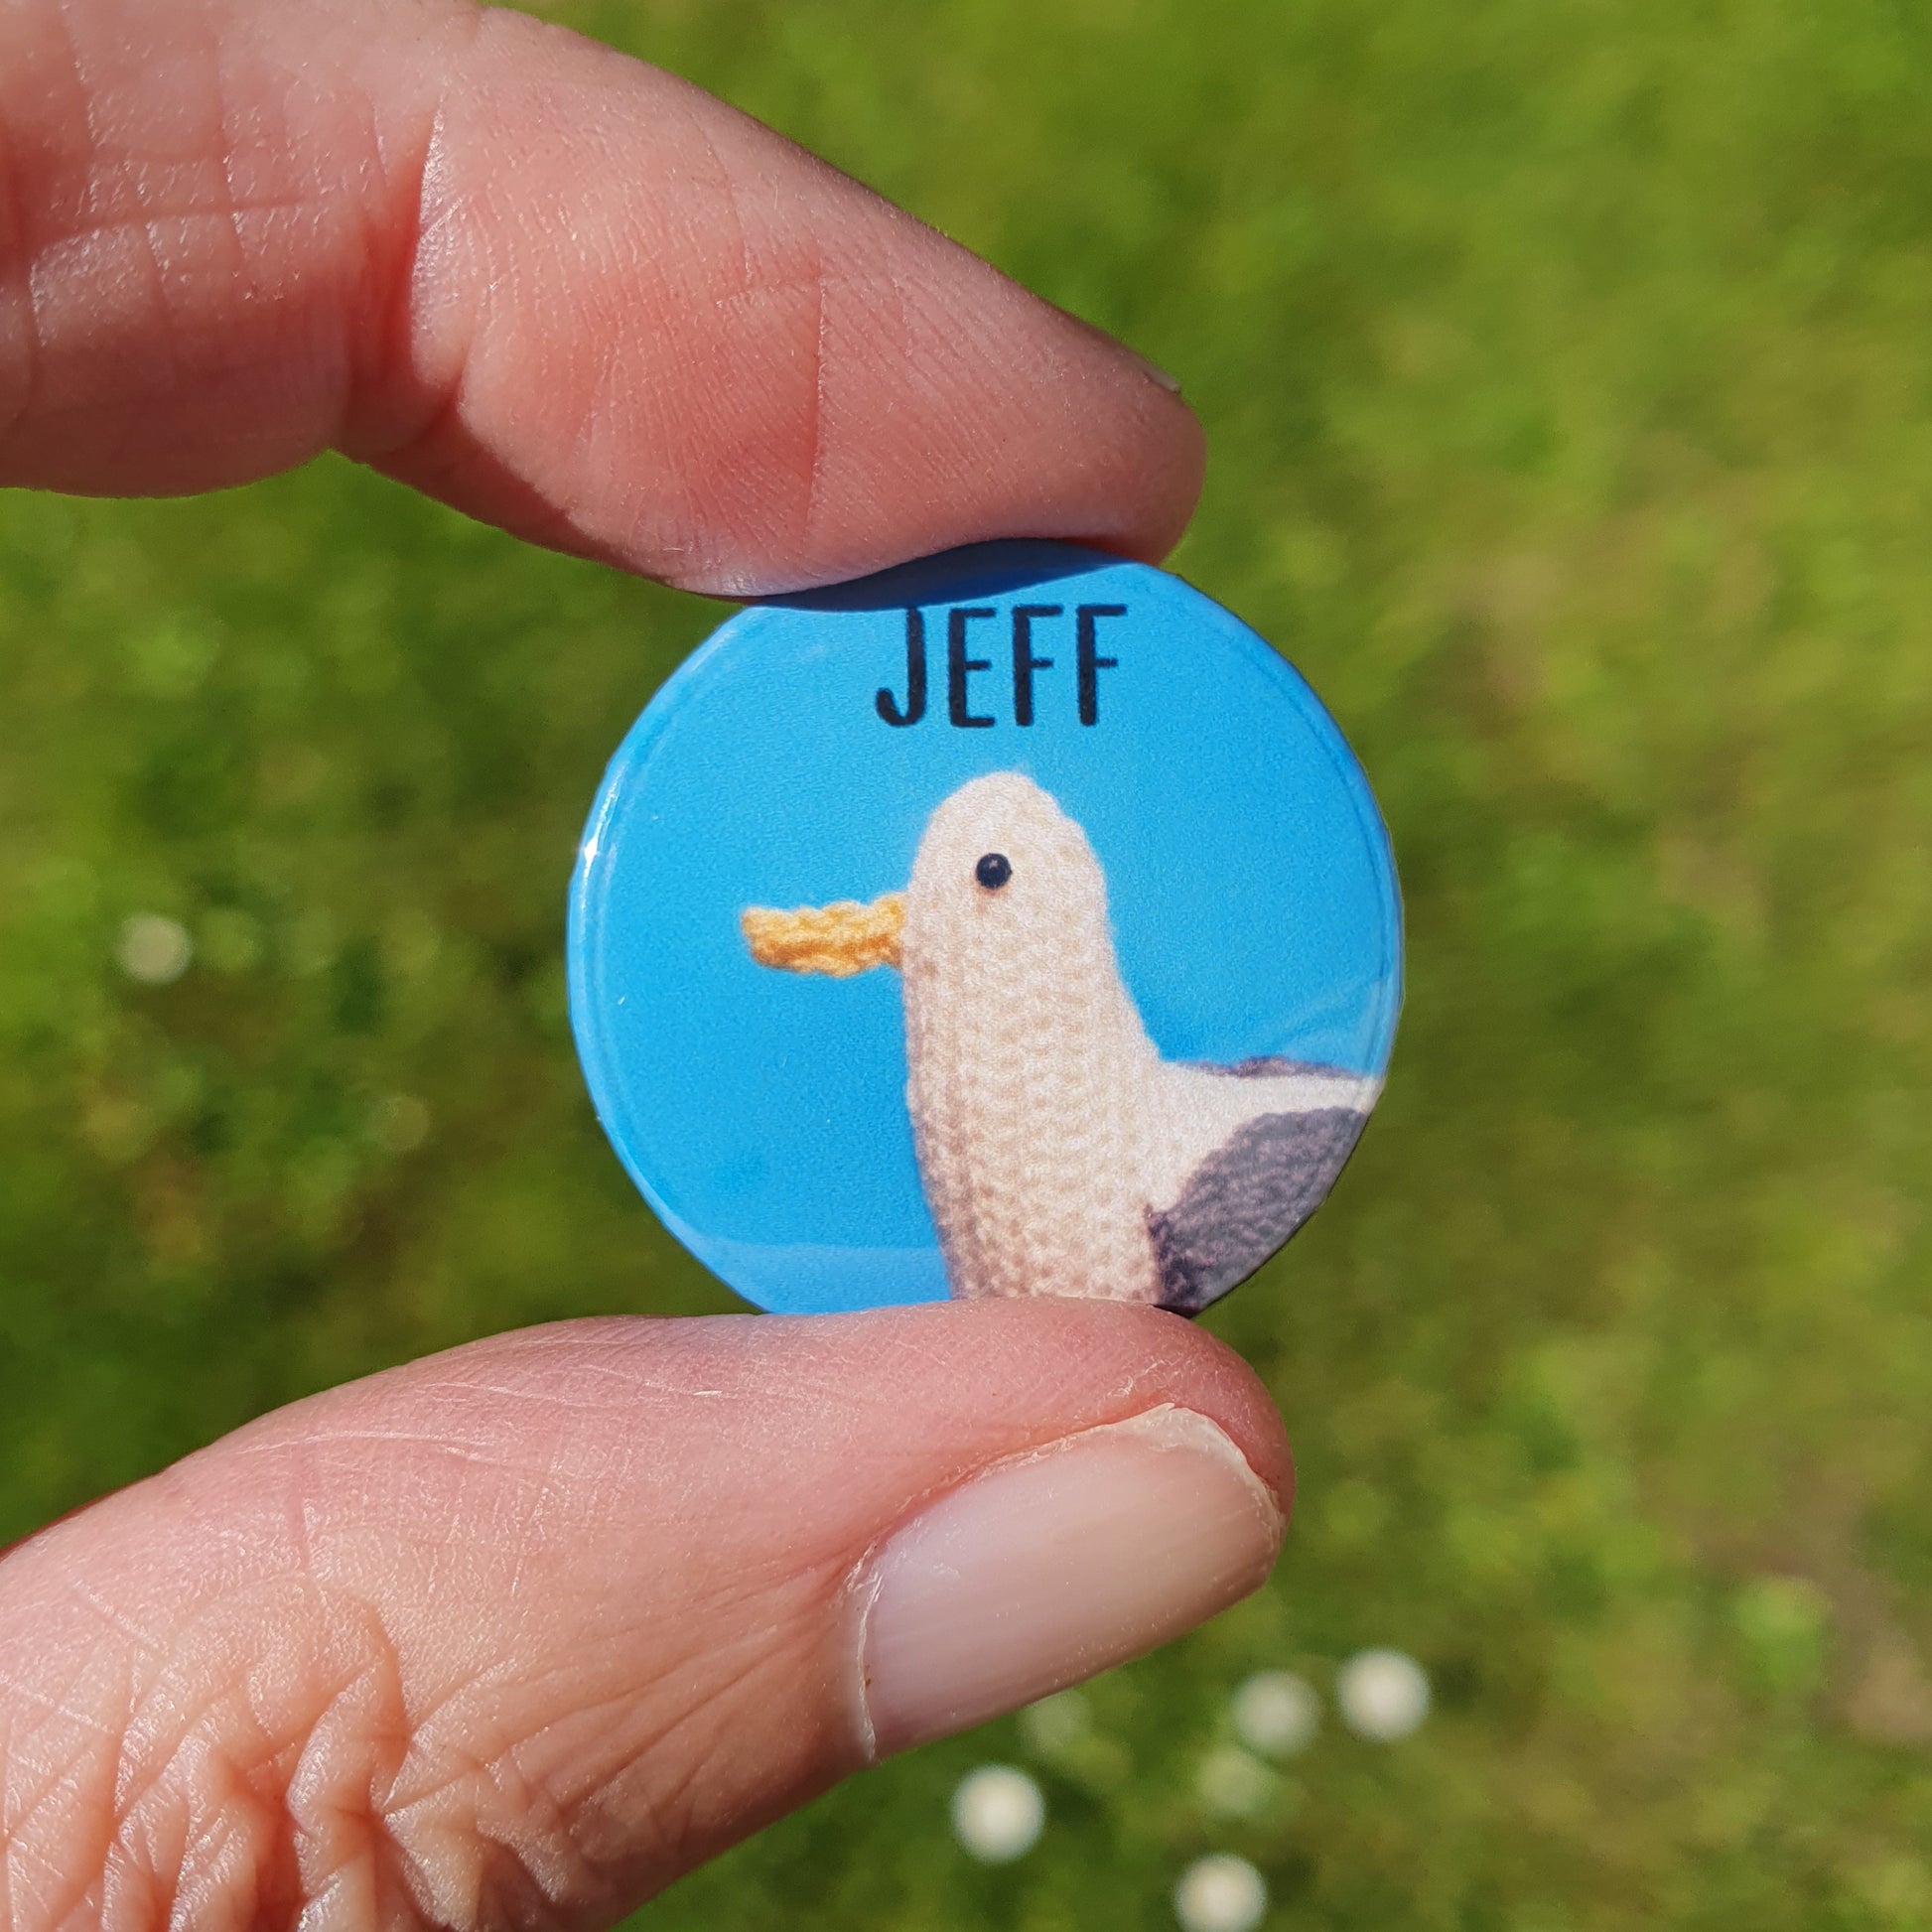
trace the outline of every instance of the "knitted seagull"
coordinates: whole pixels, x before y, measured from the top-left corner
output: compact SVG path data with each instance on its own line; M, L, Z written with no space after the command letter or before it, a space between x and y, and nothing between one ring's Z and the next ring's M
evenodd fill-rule
M1375 1078L1270 1056L1227 1066L1162 1060L1116 966L1103 873L1083 832L1039 786L1015 771L970 780L935 809L919 844L908 888L863 906L850 900L792 911L747 908L741 922L754 957L767 966L842 977L887 964L903 973L910 1114L918 1163L955 1298L1081 1295L1197 1311L1255 1270L1311 1214L1351 1152L1380 1087Z

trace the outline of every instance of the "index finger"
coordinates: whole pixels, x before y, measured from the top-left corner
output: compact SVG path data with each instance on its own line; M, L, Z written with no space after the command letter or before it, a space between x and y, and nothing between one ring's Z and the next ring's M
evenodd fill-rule
M1153 559L1176 539L1199 491L1202 444L1194 418L1150 364L773 133L682 81L550 25L445 0L409 7L345 0L293 9L238 0L0 0L0 481L94 493L172 493L244 482L335 447L515 534L714 594L749 595L836 580L960 542L1015 535L1067 538Z

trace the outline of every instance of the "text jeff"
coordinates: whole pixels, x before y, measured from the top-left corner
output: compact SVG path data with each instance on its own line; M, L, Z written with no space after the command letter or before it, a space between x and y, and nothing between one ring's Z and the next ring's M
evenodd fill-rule
M995 607L952 607L946 613L945 672L947 717L956 728L991 728L997 721L990 711L975 711L975 704L989 704L990 683L974 690L972 679L995 669L993 657L972 655L973 648L990 649L992 632L983 629L975 636L970 626L988 624L1001 615ZM1055 659L1038 653L1040 637L1034 626L1066 616L1064 606L1020 604L1010 611L1010 656L1013 723L1031 728L1036 716L1036 674L1055 669ZM1090 727L1098 723L1100 672L1117 667L1118 658L1100 653L1100 621L1127 616L1125 605L1083 604L1074 608L1074 703L1079 725ZM877 714L890 726L910 727L925 718L928 699L927 635L924 614L916 608L905 609L905 687L902 701L884 685L876 693Z

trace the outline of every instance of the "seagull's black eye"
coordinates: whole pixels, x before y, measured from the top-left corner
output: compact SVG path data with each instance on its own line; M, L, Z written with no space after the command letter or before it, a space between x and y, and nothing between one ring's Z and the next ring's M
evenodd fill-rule
M980 886L989 891L998 891L1008 883L1012 875L1012 867L1008 858L1002 853L993 852L983 855L978 861L975 868L975 877Z

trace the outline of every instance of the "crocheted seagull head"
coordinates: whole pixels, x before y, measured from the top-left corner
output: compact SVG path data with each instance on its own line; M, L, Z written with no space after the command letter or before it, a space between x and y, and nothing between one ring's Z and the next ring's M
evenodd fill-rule
M935 809L922 835L907 888L865 905L849 900L791 911L746 908L741 922L755 959L770 967L842 977L887 964L903 971L910 1113L919 1167L955 1296L1086 1295L1196 1311L1243 1278L1288 1238L1320 1200L1352 1149L1378 1084L1361 1076L1271 1057L1223 1067L1164 1061L1145 1029L1116 962L1104 873L1081 827L1025 774L1003 771L968 781Z

